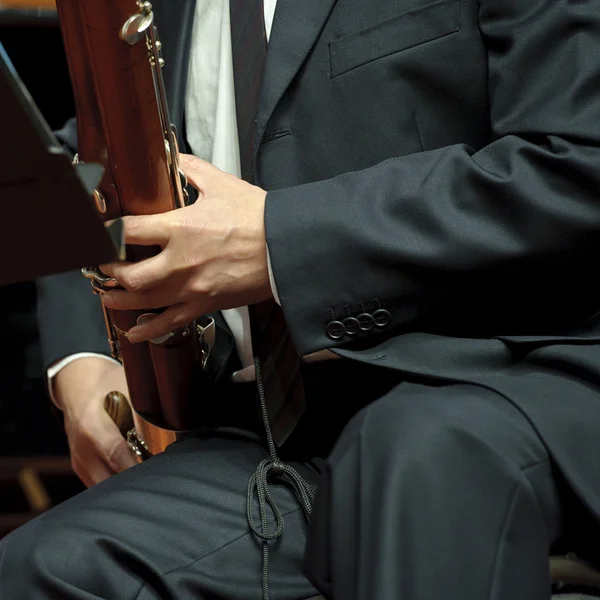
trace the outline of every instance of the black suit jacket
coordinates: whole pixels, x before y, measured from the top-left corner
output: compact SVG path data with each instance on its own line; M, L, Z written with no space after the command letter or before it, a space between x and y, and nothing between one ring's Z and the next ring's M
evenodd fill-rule
M312 0L279 0L271 37L258 120L257 182L267 190L266 231L277 287L296 348L300 355L329 347L345 357L396 369L407 378L427 382L468 382L491 389L519 407L534 424L570 483L596 515L600 516L600 324L600 296L595 280L600 260L600 17L595 0ZM48 361L75 351L102 349L104 336L99 316L91 327L93 298L79 275L62 275L40 283L41 328ZM174 123L183 131L184 97L194 0L155 0L154 5L166 63L165 73ZM335 341L327 336L329 321L384 307L392 316L389 325ZM68 317L79 324L63 328Z

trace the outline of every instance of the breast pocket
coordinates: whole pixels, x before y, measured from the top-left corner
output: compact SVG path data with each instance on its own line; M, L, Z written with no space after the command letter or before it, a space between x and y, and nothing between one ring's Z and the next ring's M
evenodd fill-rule
M440 38L458 31L460 27L460 0L439 0L404 13L358 32L345 35L330 42L329 47L332 78L338 76L360 66L384 57Z

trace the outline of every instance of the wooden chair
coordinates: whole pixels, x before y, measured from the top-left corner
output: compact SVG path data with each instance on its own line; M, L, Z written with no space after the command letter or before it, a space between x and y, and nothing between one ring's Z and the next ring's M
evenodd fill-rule
M25 9L40 9L55 10L56 8L55 0L0 0L0 8Z
M558 591L567 586L572 586L578 589L586 590L586 594L591 598L600 597L600 572L590 565L571 554L563 556L554 556L550 558L550 568L553 587ZM556 595L557 600L566 596Z
M0 538L55 505L85 489L73 472L68 457L33 457L4 458L0 459Z

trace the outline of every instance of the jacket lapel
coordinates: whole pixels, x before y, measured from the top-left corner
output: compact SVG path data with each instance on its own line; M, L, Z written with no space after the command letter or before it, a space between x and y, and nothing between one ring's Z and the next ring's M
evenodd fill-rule
M267 55L262 89L257 118L260 138L274 109L309 53L337 0L278 0Z

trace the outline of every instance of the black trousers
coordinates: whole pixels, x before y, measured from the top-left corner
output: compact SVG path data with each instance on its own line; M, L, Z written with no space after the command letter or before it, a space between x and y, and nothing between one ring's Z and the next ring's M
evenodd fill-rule
M561 535L561 493L546 449L525 417L502 397L485 389L470 385L429 386L399 381L393 372L374 380L371 366L358 377L329 378L328 398L311 403L308 416L287 448L285 459L319 489L310 526L291 492L283 486L272 486L273 494L285 518L285 531L270 548L269 589L273 600L298 600L318 594L316 587L335 600L485 600L547 600L550 596L548 557L550 545ZM261 598L262 547L249 531L245 512L248 480L267 453L254 434L223 430L202 433L173 445L168 451L87 491L29 522L0 543L0 596L1 600L104 599L251 600ZM344 418L356 410L350 392L360 390L360 380L378 397L345 423ZM341 432L332 452L323 460L337 433L329 439L322 431L336 431Z

